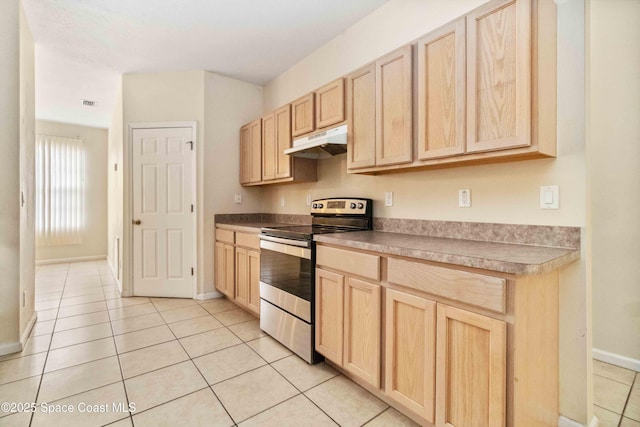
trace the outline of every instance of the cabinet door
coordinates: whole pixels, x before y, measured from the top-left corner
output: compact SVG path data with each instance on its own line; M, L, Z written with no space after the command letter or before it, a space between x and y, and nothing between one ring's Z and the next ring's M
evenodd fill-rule
M276 171L276 148L275 117L273 113L262 118L262 179L263 181L275 179Z
M291 177L291 164L292 160L291 156L284 154L284 150L291 148L291 107L288 103L287 105L278 109L274 113L275 120L276 162L275 178L287 178Z
M248 268L248 254L246 249L235 247L235 298L236 302L244 306L247 306L249 293Z
M418 79L418 157L422 160L450 156L464 153L466 124L465 120L466 72L465 43L465 19L464 17L431 33L417 42Z
M437 336L437 404L436 425L455 427L501 427L505 425L506 385L506 327L504 322L481 315L444 305L438 303L437 312L438 331Z
M251 161L250 146L250 132L249 125L244 125L240 130L240 183L245 184L250 182Z
M216 242L215 247L215 266L216 288L229 298L234 299L235 297L235 282L234 259L234 246L226 244L220 242Z
M250 250L247 252L248 256L248 268L247 272L248 284L248 298L247 302L248 308L257 314L260 312L260 291L259 287L260 277L260 253L257 251Z
M390 289L386 289L385 336L385 393L432 423L434 419L435 359L436 303L426 299Z
M376 61L376 166L399 164L412 162L413 158L412 117L413 112L412 101L412 46L406 46Z
M311 93L291 103L292 113L292 136L299 136L311 132L315 129L314 116L314 94Z
M347 277L344 288L344 348L343 365L345 369L365 380L376 388L380 387L380 365L381 305L380 286L355 279Z
M317 351L322 354L328 359L339 365L342 365L343 355L343 314L344 276L319 269L316 269L316 293L315 297L316 301L315 346Z
M344 92L344 79L341 78L322 87L315 92L316 112L316 128L319 129L344 121L345 117Z
M253 183L261 181L262 177L261 168L262 170L262 145L261 140L262 136L261 127L261 119L257 119L257 120L249 124L250 136L249 135L250 145L250 167L249 182Z
M468 122L467 139L467 152L475 152L529 146L531 142L531 0L509 0L498 3L492 2L468 15L467 41L468 83L467 118Z
M376 133L375 112L375 95L376 91L375 76L375 65L373 63L347 76L347 109L348 131L348 144L347 165L348 169L354 169L375 166L375 138Z

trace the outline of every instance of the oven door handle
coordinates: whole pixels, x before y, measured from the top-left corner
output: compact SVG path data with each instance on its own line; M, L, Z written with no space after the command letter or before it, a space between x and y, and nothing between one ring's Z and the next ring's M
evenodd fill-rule
M281 243L287 245L297 246L306 248L310 248L310 243L305 240L297 240L282 238L274 237L266 235L260 235L260 239L264 241L268 241L277 243Z
M305 248L297 246L293 246L263 239L261 239L260 244L261 249L269 250L301 258L307 259L311 260L311 251L309 248Z

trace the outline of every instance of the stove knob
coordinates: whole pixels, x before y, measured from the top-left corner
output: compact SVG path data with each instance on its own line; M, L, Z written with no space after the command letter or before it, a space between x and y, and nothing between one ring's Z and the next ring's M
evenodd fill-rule
M314 208L314 209L318 207L318 204L317 203L313 203L312 207Z
M356 207L356 203L351 203L350 205L350 209L355 209Z
M318 203L317 207L320 209L321 209L325 206L321 203Z
M358 209L360 209L364 208L364 203L360 202L359 204L358 202Z

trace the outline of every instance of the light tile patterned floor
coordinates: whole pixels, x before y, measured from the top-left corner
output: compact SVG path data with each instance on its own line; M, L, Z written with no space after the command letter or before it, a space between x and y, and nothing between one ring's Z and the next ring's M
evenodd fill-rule
M204 301L156 298L119 298L115 281L105 260L38 267L36 277L36 308L39 318L23 352L0 357L0 402L37 402L37 413L0 413L0 426L103 426L300 426L416 426L411 421L325 364L310 366L260 331L258 321L226 299ZM51 405L74 405L74 413L50 413L40 410L42 402ZM125 408L135 402L136 410L132 415L114 406Z
M602 362L594 359L594 412L598 419L600 427L640 427L640 373Z

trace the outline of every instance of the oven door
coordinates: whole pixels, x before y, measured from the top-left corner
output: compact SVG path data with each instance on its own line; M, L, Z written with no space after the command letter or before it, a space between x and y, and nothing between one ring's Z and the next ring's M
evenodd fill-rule
M314 337L312 299L313 293L314 260L311 241L292 241L293 245L286 239L277 238L262 235L260 245L261 249L260 268L260 296L261 300L260 317L260 328L309 363L313 363L319 360L313 344Z

